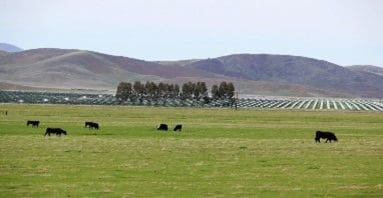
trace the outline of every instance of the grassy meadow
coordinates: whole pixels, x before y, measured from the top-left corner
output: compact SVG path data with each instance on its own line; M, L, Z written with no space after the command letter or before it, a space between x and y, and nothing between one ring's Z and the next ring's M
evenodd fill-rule
M383 197L383 113L369 112L316 111L238 110L227 109L131 107L113 106L26 105L0 104L0 197L249 197ZM337 143L314 143L314 134L315 130L327 130L335 132L339 140ZM44 137L45 127L60 127L68 131L68 136L56 137ZM159 132L154 128L161 123L167 123L172 127L176 124L183 124L183 132ZM95 121L101 124L101 130L97 131L84 128L84 121ZM26 127L26 120L41 120L40 128Z

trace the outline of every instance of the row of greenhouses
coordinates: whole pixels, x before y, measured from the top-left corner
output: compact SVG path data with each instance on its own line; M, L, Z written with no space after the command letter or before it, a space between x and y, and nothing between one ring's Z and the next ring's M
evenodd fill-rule
M282 98L284 97L274 98L262 97L249 99L243 98L235 100L204 100L173 98L159 98L154 99L142 98L130 99L126 101L121 101L112 95L110 94L92 94L70 93L33 92L15 91L0 91L0 103L17 103L40 104L73 104L96 105L123 105L146 106L182 107L215 107L260 108L287 109L325 110L340 110L363 111L383 111L383 100L369 99L350 99L328 98Z

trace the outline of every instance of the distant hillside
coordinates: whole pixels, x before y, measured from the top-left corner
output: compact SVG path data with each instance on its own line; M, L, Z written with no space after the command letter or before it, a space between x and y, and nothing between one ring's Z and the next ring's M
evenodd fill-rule
M33 87L25 86L9 83L4 82L0 82L0 90L34 90L35 88Z
M171 65L184 66L190 64L194 62L200 61L202 59L191 59L189 60L170 61L154 61L157 63L164 65Z
M383 77L368 73L356 71L330 63L326 61L303 57L283 55L255 54L240 54L236 55L232 55L198 61L185 66L186 67L204 70L211 73L220 74L226 76L249 80L260 81L269 81L283 83L289 83L312 87L342 94L366 97L383 97Z
M41 87L25 86L17 84L10 83L4 82L0 82L0 91L13 91L20 90L24 91L43 92L50 92L69 93L84 93L103 94L113 94L114 92L115 91L111 92L109 90L95 89L63 89L48 87Z
M41 86L65 88L84 88L115 89L117 85L120 81L134 81L138 80L143 81L160 81L175 78L188 78L193 77L210 78L214 78L215 74L206 74L205 72L190 68L180 68L177 66L166 66L151 62L119 56L113 56L90 51L63 49L54 49L44 48L22 51L23 52L12 53L0 58L0 79L7 82L32 86Z
M241 54L225 56L211 59L170 61L162 61L152 62L120 56L115 56L89 51L70 49L43 48L11 53L0 53L0 80L4 82L26 86L68 89L82 89L115 90L120 81L160 81L179 84L189 81L205 81L209 86L224 81L233 81L240 94L249 95L300 96L347 97L383 97L383 77L378 75L346 67L342 67L325 61L303 57L283 55L255 54Z
M4 51L0 50L0 57L3 57L9 54L9 52Z
M383 68L381 67L374 66L370 65L352 65L354 66L350 66L347 68L354 70L352 71L365 72L370 73L378 75L383 76Z
M0 43L0 49L1 51L10 52L19 52L24 50L16 46L10 44L4 43Z

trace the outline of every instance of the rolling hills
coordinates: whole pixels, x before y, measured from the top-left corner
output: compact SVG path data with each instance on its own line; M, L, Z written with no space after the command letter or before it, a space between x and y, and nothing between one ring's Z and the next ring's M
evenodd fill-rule
M187 65L184 67L196 68L217 74L249 80L260 81L268 81L308 86L347 95L347 94L356 95L364 97L381 97L383 89L383 77L372 73L361 72L343 67L326 61L303 57L283 55L257 54L238 54L209 59L201 60Z
M348 68L355 71L361 72L365 72L374 74L378 75L383 76L383 68L381 67L370 65L355 65L347 67Z
M225 80L233 82L241 94L296 96L362 97L370 97L379 98L383 97L383 77L375 73L362 71L349 67L343 67L326 61L303 57L284 55L256 54L237 54L207 59L172 61L147 61L127 57L110 55L89 51L73 49L42 48L10 53L6 52L0 53L0 81L18 85L54 88L107 89L114 91L119 81L162 81L170 83L182 83L190 80L195 81L205 81L209 85Z
M10 52L19 52L24 50L16 46L6 43L0 43L0 49L1 51Z
M171 79L179 81L184 78L188 79L196 77L211 79L215 78L216 74L208 74L202 71L191 68L181 68L177 66L167 65L119 56L113 56L89 51L65 49L51 49L46 48L42 49L36 49L24 51L16 53L10 53L0 58L0 79L5 82L31 86L39 86L65 88L72 88L115 89L117 85L120 81L137 81L135 80L145 81L149 80L154 81L165 81Z

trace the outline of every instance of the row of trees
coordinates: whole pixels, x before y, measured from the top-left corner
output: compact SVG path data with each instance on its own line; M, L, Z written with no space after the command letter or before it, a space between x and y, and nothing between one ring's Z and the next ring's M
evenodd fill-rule
M148 81L144 84L139 81L135 81L134 84L127 82L120 82L117 88L116 97L123 100L134 97L175 97L179 95L180 87L176 84L171 84L161 83L157 84L153 82Z
M116 97L122 100L125 100L135 98L148 98L152 99L163 98L177 98L179 97L185 99L187 98L192 99L203 99L208 100L209 98L208 90L205 82L188 82L183 84L180 90L179 84L169 84L161 82L157 84L154 82L147 81L146 83L142 83L139 81L133 83L127 82L120 82L117 88ZM213 85L211 89L211 97L214 99L233 99L235 89L233 83L229 82L222 82L218 85Z

